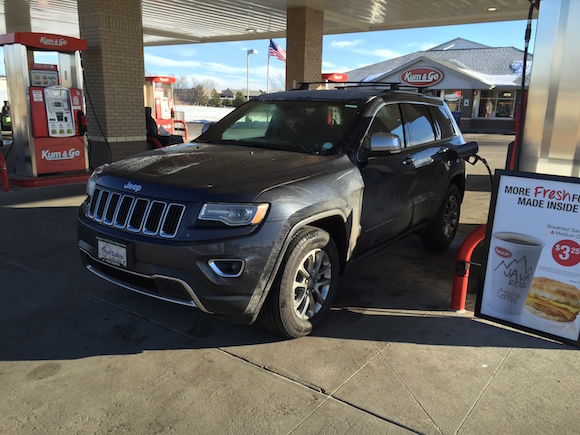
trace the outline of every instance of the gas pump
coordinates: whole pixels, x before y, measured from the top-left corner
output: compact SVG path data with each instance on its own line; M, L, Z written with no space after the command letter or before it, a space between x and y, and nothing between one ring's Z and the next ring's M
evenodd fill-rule
M160 135L173 135L174 131L173 116L174 118L173 95L173 84L177 80L173 77L161 76L145 76L144 99L146 107L151 107L152 111L152 116L157 124L158 130Z
M85 151L85 124L81 84L80 51L87 49L86 41L66 36L29 32L19 32L0 35L0 46L4 46L4 55L8 89L10 100L13 137L12 154L17 177L37 177L42 175L83 171L87 171L89 165L88 155ZM44 51L58 52L58 65L35 62L34 53Z

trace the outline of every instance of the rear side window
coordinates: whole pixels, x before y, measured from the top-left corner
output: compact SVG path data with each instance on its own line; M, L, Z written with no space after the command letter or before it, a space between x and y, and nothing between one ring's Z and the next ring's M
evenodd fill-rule
M431 109L433 115L436 128L438 131L438 139L446 139L450 138L454 135L454 131L453 126L448 113L443 106L432 106Z
M431 116L427 105L413 104L405 104L406 126L407 130L409 133L409 146L415 146L435 141L435 134L434 127L431 120Z

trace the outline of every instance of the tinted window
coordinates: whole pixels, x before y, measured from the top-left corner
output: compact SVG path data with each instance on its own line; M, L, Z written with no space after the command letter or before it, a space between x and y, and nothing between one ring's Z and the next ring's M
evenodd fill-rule
M435 123L438 128L438 139L447 139L453 136L454 132L452 124L447 112L444 107L432 106L432 113L434 117Z
M408 143L409 146L414 146L433 141L435 140L435 135L429 112L428 106L415 104L405 104L406 125L410 135Z
M363 144L363 149L370 149L370 139L373 133L382 132L391 133L399 136L402 145L404 142L404 136L400 109L398 104L392 104L381 107L377 112L365 137Z

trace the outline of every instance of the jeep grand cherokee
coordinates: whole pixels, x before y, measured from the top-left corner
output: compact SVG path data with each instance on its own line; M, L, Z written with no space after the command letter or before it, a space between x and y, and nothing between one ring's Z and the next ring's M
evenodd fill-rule
M161 299L198 308L206 312L247 325L259 319L265 327L289 337L306 336L329 310L335 296L339 275L355 260L372 253L397 238L415 231L428 248L445 249L455 237L465 185L465 164L462 158L476 152L477 144L466 144L446 105L442 101L411 92L359 87L326 91L298 90L264 95L250 101L225 117L190 143L155 150L98 168L87 183L87 196L78 213L79 248L83 262L90 271L117 285Z

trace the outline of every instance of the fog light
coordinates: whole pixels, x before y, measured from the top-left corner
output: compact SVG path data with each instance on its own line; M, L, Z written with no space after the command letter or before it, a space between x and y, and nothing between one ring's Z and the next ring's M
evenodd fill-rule
M208 263L210 267L217 275L221 277L232 278L238 277L242 274L244 266L244 260L238 259L221 259L217 260L210 260Z

